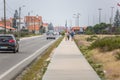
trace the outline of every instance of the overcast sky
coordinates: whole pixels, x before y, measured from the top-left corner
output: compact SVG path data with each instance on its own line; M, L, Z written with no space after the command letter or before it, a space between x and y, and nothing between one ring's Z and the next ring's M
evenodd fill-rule
M120 0L6 0L7 13L7 17L8 19L11 15L13 18L13 15L15 11L16 8L17 10L20 6L24 5L26 6L22 8L22 16L24 16L28 14L28 12L31 12L30 16L31 15L37 15L42 16L44 22L48 22L48 23L52 22L54 26L64 26L67 19L68 26L74 26L75 24L75 15L72 14L75 14L80 13L79 20L79 25L82 26L93 25L99 22L99 12L98 8L101 8L101 21L104 22L109 22L109 19L111 15L111 7L114 7L114 15L117 9L117 7L120 11L120 7L117 6L117 3L120 3ZM3 17L3 0L0 0L0 17Z

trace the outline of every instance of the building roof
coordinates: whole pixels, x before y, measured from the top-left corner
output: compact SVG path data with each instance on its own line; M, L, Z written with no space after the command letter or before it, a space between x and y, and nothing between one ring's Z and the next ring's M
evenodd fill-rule
M47 23L43 23L43 27L46 27L50 24Z
M6 30L7 29L15 30L16 29L9 26L6 26ZM0 24L0 27L4 28L4 25L2 24Z

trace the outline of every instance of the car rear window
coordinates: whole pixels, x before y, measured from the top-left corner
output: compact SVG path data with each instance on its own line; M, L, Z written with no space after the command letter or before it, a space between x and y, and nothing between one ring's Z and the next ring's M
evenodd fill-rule
M11 37L13 36L0 36L0 41L7 41L14 38Z

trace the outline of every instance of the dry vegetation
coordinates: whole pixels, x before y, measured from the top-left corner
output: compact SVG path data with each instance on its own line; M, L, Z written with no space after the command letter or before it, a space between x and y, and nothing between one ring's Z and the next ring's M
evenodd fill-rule
M92 59L95 64L98 63L102 64L102 67L101 67L104 73L104 76L103 76L105 80L120 80L120 60L116 58L116 54L119 53L120 53L120 49L117 49L115 50L102 52L99 48L95 49L89 50L88 51L87 53L85 51L82 51L84 55L86 53L86 54L91 54L90 57L91 59L92 57ZM89 36L90 38L90 35L76 35L75 38L76 41L78 46L82 49L81 47L87 47L91 45L89 44L93 43L86 40ZM103 36L99 36L99 38L108 36L112 36L110 35L101 35Z
M50 61L49 57L50 59L51 55L52 54L54 49L58 46L61 41L62 41L63 37L61 37L56 41L43 52L45 53L41 55L34 61L32 62L34 63L32 63L26 68L25 69L22 73L17 76L14 80L42 80L42 77L44 74Z

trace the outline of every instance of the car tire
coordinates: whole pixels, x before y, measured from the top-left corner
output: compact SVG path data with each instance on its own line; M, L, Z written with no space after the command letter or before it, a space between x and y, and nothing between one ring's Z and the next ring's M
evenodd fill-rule
M16 52L19 52L19 50L18 48Z
M16 53L17 52L16 48L14 51L13 49L13 53Z

